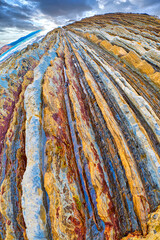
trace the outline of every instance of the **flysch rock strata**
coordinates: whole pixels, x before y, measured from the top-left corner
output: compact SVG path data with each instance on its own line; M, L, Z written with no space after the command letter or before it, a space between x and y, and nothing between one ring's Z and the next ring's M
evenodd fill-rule
M0 64L0 215L0 239L11 240L36 240L40 239L69 240L156 240L160 239L160 19L144 14L126 14L121 13L102 15L86 18L61 28L57 28L50 32L37 44L30 45Z

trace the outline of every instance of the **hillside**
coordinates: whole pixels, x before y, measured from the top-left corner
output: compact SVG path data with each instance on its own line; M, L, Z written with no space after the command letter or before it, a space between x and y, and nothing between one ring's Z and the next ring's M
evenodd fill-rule
M9 45L11 46L7 45L5 45L1 47L0 50L0 55L1 55L11 48L13 46Z
M64 27L55 29L47 34L39 43L35 43L15 53L0 64L0 181L1 185L0 198L0 239L33 240L43 239L66 240L143 240L153 240L160 239L160 95L160 19L144 14L127 14L119 13L102 15L84 19Z
M22 37L15 41L10 43L10 44L4 46L0 48L0 64L5 61L13 55L18 52L22 50L28 46L34 43L40 42L39 41L46 35L40 30L32 32L31 33L23 37Z

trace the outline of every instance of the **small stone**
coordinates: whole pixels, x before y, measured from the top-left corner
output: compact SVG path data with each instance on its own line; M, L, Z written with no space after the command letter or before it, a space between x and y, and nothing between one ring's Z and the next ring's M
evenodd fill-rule
M158 216L158 214L154 214L153 217L153 219L156 219Z

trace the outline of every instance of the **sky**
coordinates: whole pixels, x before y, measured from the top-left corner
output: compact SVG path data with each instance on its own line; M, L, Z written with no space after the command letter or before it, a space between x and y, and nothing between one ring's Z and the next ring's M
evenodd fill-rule
M21 37L26 35L33 31L41 29L46 32L47 32L59 26L62 26L69 23L71 19L75 21L87 17L92 16L96 14L101 14L115 12L124 12L143 13L147 13L151 15L155 15L160 17L160 0L0 0L0 47L11 42L16 40Z

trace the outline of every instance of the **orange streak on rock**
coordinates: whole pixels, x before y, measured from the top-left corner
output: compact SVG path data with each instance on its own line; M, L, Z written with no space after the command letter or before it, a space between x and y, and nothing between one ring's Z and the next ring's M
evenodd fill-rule
M80 56L74 47L72 45L72 47L82 69L83 69L86 80L91 89L102 112L104 118L106 122L107 126L115 140L122 163L124 167L129 184L131 192L133 197L133 201L135 209L135 211L140 221L141 225L144 235L147 233L147 224L148 214L150 210L145 191L141 180L138 172L136 164L130 152L126 142L122 133L107 103L103 97L96 83L89 70Z
M75 169L76 169L73 151L71 148L72 145L69 134L67 118L64 100L64 86L63 63L62 58L57 58L51 62L52 66L47 69L44 79L43 92L45 106L44 111L44 128L47 138L46 146L47 164L47 170L45 174L44 183L47 192L50 200L50 215L52 232L54 239L77 239L81 240L85 238L84 214L81 205L81 199L76 182L78 179Z
M84 154L88 161L91 176L91 180L96 193L96 197L98 214L105 223L107 227L105 228L105 233L106 239L118 239L118 226L116 216L114 212L114 208L106 181L104 171L101 166L102 164L102 160L98 146L95 142L95 138L93 130L86 110L84 110L85 106L81 95L76 74L74 70L73 64L71 59L71 55L65 46L65 62L67 69L67 74L69 81L69 95L71 99L73 105L76 122L77 129L81 138L83 147Z

